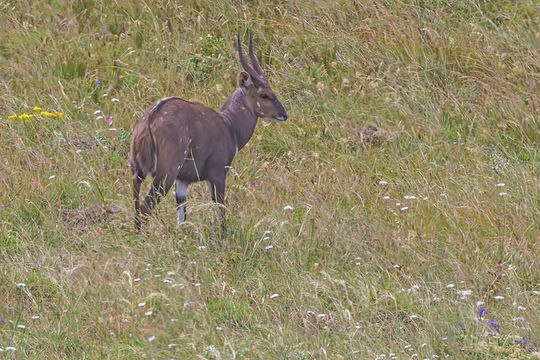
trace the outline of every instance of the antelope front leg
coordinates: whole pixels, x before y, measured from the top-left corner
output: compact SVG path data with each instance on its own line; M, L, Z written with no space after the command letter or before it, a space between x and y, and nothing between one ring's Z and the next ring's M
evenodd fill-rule
M185 181L177 179L176 182L175 192L177 209L177 221L179 226L186 219L186 207L185 203L186 201L187 191L189 183Z
M219 208L218 218L219 218L223 235L226 236L227 232L226 224L225 219L225 209L224 205L225 191L225 179L218 181L209 183L212 200L220 205Z

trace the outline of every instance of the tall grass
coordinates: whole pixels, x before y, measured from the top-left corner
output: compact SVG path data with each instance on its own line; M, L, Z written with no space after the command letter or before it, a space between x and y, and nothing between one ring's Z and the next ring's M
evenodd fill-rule
M533 1L416 0L412 1L202 1L108 2L84 0L73 2L1 1L0 5L0 349L7 358L99 358L316 359L449 358L455 359L538 358L540 338L539 204L539 6ZM160 204L144 235L133 232L130 178L127 162L132 127L145 109L164 96L179 96L218 108L236 87L239 70L234 39L238 31L245 41L251 29L258 57L291 118L283 124L260 122L252 139L234 161L227 188L229 235L222 239L205 185L190 186L187 223L177 228L173 197ZM375 141L363 132L368 123L377 126Z

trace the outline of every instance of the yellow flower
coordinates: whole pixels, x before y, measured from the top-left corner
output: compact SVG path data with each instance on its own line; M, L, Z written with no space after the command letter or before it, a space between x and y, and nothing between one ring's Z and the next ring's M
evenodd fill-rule
M12 115L8 117L11 119L16 118L17 118L17 115Z
M40 114L41 115L46 115L47 113L45 111L41 111Z
M63 117L63 113L61 112L59 112L55 113L59 116L57 117Z
M27 119L25 119L24 122L27 123L30 121Z
M42 109L40 107L36 106L32 109L36 111L41 111Z

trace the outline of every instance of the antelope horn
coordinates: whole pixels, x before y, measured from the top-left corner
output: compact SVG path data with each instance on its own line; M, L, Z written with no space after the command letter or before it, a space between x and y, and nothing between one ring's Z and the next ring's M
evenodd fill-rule
M259 75L264 76L264 72L260 65L259 64L254 54L253 50L252 39L252 34L250 30L249 37L249 55L254 69Z
M239 58L242 65L244 69L251 77L256 79L260 81L258 73L251 67L245 58L243 54L240 39L239 34L237 34L238 48Z

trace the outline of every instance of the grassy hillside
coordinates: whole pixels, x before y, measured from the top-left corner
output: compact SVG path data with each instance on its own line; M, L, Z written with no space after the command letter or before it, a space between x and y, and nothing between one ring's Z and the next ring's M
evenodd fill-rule
M540 342L540 128L538 117L540 110L540 9L536 1L425 0L369 1L298 0L262 1L73 1L20 1L0 1L0 358L151 359L525 359L538 358ZM260 121L252 139L234 161L227 188L229 235L223 239L205 183L192 186L188 197L188 222L178 228L172 194L158 206L145 234L134 233L128 155L132 128L143 111L163 96L179 96L218 108L236 88L240 69L234 40L239 31L246 46L248 30L252 30L257 53L274 89L291 117L283 124Z

